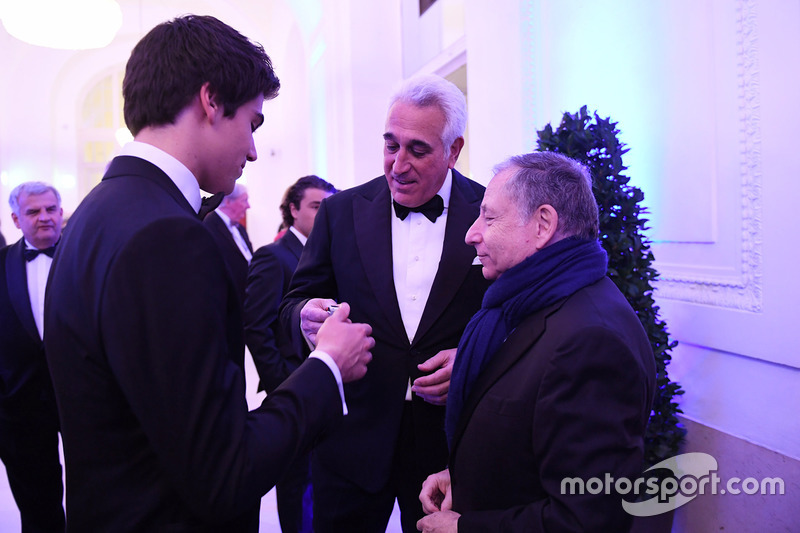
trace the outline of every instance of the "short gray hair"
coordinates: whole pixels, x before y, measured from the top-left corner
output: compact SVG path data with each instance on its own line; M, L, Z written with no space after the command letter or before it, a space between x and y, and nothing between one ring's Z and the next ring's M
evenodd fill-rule
M40 195L51 191L56 197L59 208L61 204L61 198L59 192L52 185L39 181L31 181L20 184L11 191L9 198L9 205L13 213L18 216L20 215L19 199L22 194L33 195Z
M516 169L515 173L505 184L506 191L515 203L523 220L528 221L538 207L545 204L551 205L558 214L558 229L564 237L574 236L590 240L597 240L599 232L599 217L597 203L592 191L592 181L588 169L578 161L555 152L535 152L527 154L514 156L499 164L494 169L495 174L510 169Z
M229 194L223 197L223 203L228 203L226 202L235 200L243 194L247 194L247 190L245 186L238 183L235 183L233 191Z
M413 104L418 107L434 106L440 109L446 118L441 137L442 142L449 156L448 149L456 139L463 136L466 128L467 116L466 99L461 90L453 83L437 75L430 74L413 77L404 82L397 92L390 99L389 108L399 101Z

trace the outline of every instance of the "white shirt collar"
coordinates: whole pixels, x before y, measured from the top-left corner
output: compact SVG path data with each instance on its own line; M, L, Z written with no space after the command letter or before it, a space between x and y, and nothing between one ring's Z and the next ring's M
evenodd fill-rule
M214 212L219 216L228 227L232 227L232 225L230 217L221 210L217 208Z
M176 158L164 151L152 145L137 141L132 141L123 146L118 155L139 157L153 164L163 171L175 184L195 211L199 211L201 204L201 198L200 189L196 178L188 168Z
M298 230L293 226L290 226L289 231L290 231L296 236L304 247L307 241L307 237L304 235Z

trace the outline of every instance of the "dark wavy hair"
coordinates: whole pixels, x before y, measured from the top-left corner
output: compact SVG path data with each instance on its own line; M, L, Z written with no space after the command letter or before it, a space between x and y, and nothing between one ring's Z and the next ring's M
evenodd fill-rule
M270 59L261 45L252 42L234 29L211 16L186 15L158 25L140 40L133 50L127 64L123 83L124 117L129 130L135 136L145 127L173 124L178 115L193 99L205 83L209 83L211 91L218 99L226 117L232 117L241 105L261 95L266 99L274 98L279 91L280 83L273 70Z
M294 205L296 209L299 209L306 190L310 188L320 189L333 194L339 191L331 184L323 179L315 175L310 175L301 178L288 188L283 197L280 207L282 218L282 228L288 228L294 224L294 220L292 216L290 206Z

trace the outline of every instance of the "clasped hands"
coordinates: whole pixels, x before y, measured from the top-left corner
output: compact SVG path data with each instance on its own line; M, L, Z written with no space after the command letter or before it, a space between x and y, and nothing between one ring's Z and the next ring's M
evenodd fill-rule
M456 350L456 348L441 351L418 366L418 369L427 374L416 379L412 385L412 391L427 402L436 405L445 405L447 397ZM321 329L330 315L327 310L330 305L336 305L337 301L330 299L316 298L308 301L300 312L302 334L319 349L328 353L336 360L334 354L325 349L324 340L320 340ZM344 311L343 319L350 323L348 318L350 309L348 303L342 303L340 308L331 316L337 316ZM371 335L371 327L366 324L353 324L369 328L367 335ZM372 344L368 349L374 348L374 339L367 337L372 340ZM361 375L353 379L358 379L365 374ZM350 381L344 378L343 370L343 381ZM364 365L364 374L367 366Z
M452 511L452 503L451 480L449 470L445 469L428 477L423 484L419 498L422 504L423 511L428 515L417 521L417 529L425 533L457 533L457 525L460 514Z
M350 308L347 303L342 303L336 311L331 314L327 311L328 306L337 302L326 299L312 299L301 309L301 328L304 335L315 345L317 349L328 354L338 366L344 383L360 379L367 373L367 365L372 360L371 350L375 345L375 340L371 337L372 329L369 324L353 323L349 318Z

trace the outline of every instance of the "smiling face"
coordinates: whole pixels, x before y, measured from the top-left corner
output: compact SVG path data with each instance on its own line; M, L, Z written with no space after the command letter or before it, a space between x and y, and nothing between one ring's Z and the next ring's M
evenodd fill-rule
M215 118L210 126L210 138L199 151L202 161L200 165L201 171L196 174L201 189L213 194L221 192L228 194L232 192L236 181L241 175L246 163L257 159L253 135L256 130L264 121L262 110L264 100L263 96L259 96L240 106L232 117L223 116L222 106L218 106Z
M497 173L486 189L478 218L469 229L466 235L466 243L475 247L478 256L483 266L483 274L486 279L495 280L505 272L537 251L536 230L537 223L534 217L527 221L521 219L515 202L505 189L505 184L515 171L513 167Z
M17 228L21 230L25 238L35 247L39 249L47 248L55 244L59 239L61 234L63 218L63 211L55 195L51 190L37 195L22 193L19 198L19 215L12 213L12 218Z
M456 139L452 146L444 148L441 137L445 122L444 113L436 106L420 107L406 102L398 101L392 105L387 116L384 151L384 171L393 199L402 205L409 207L417 207L428 201L438 192L447 176L447 172L454 167L463 144L463 138Z

